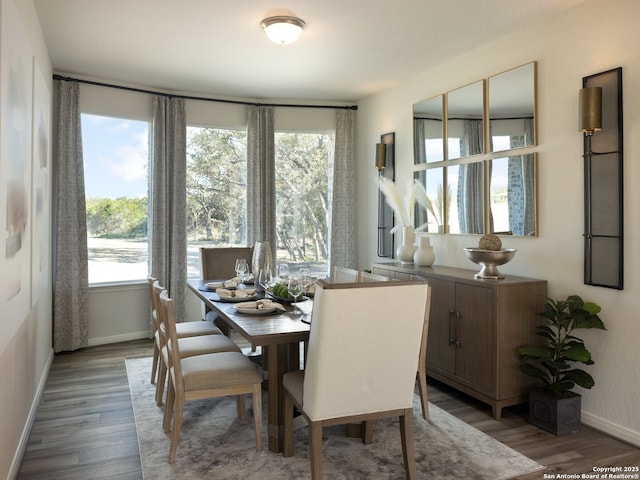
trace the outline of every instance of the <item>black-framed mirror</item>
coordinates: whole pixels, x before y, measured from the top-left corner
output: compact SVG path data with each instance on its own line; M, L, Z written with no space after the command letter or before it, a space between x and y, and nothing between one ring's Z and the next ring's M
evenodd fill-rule
M377 229L378 241L378 256L385 258L393 258L394 254L394 236L390 232L394 225L394 214L392 209L385 200L384 194L378 189L378 225ZM395 133L392 132L381 135L379 144L380 150L376 146L376 166L379 176L383 176L395 182Z

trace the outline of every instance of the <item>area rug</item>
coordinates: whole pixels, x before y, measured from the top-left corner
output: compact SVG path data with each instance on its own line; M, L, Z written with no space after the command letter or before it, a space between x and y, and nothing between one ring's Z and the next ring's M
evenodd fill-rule
M210 399L187 403L175 464L168 464L169 438L162 430L162 410L154 402L155 386L150 383L151 358L125 360L137 431L144 480L196 480L208 478L226 480L297 480L310 478L308 442L308 429L304 427L295 430L294 457L285 458L266 449L267 441L265 432L263 452L256 452L250 398L246 401L248 412L246 422L237 419L235 398ZM542 466L465 423L430 403L430 422L422 418L417 394L414 410L414 433L418 478L441 480L492 480L507 479L544 468ZM397 419L374 421L374 443L363 445L359 439L346 438L344 426L324 428L323 466L325 479L346 480L380 480L405 478L399 430Z

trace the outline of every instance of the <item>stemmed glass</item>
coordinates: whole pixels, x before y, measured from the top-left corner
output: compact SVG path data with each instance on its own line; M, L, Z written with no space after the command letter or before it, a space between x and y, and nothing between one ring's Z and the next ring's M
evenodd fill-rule
M304 287L303 280L301 276L293 275L289 277L288 285L288 289L289 293L294 299L294 309L293 313L302 315L303 314L302 310L298 306L298 298L302 295Z
M307 293L309 287L312 283L313 282L313 278L311 277L311 273L309 268L305 267L299 269L299 276L301 277L303 284L303 295Z
M272 283L272 272L270 268L265 269L261 269L259 273L258 282L261 287L265 293L267 292L269 287L271 287Z
M277 266L277 275L279 279L285 282L288 280L289 274L289 269L288 264L284 263L279 263Z
M244 282L248 273L248 265L246 259L237 259L235 265L235 270L237 274L238 277Z

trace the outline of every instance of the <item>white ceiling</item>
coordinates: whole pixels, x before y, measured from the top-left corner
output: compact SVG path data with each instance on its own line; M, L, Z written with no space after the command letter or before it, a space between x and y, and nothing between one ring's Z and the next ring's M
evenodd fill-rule
M387 0L283 0L277 2L230 0L34 0L55 72L172 91L240 98L352 102L385 89L454 55L460 54L524 25L533 17L551 16L585 0ZM259 24L262 19L277 14L293 14L308 24L296 44L278 45L269 42Z

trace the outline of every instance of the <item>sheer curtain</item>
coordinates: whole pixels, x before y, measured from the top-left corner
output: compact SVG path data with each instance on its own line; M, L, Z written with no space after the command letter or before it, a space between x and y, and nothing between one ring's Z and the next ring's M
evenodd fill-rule
M60 80L58 93L59 101L58 133L56 154L55 187L54 277L53 296L53 343L55 352L76 350L88 346L88 261L84 175L82 145L81 120L79 106L79 83Z
M168 289L176 310L176 318L181 320L185 318L186 310L185 302L187 269L186 259L187 255L186 223L186 132L185 99L157 95L154 99L153 134L153 151L151 185L151 275L159 280L162 285Z
M483 233L484 228L483 223L484 215L483 165L482 161L460 165L458 184L458 210L460 233L475 234ZM463 156L482 153L482 120L465 120L464 125L464 131L467 148Z
M268 241L272 250L272 258L276 260L276 210L275 161L273 107L267 106L249 106L247 110L247 227L247 237L248 245L252 245L257 241Z
M336 113L335 149L333 178L330 235L330 265L351 268L356 268L356 236L355 223L356 219L355 202L355 137L355 111L350 109L339 109Z
M417 164L427 163L426 144L426 119L414 118L414 163Z

